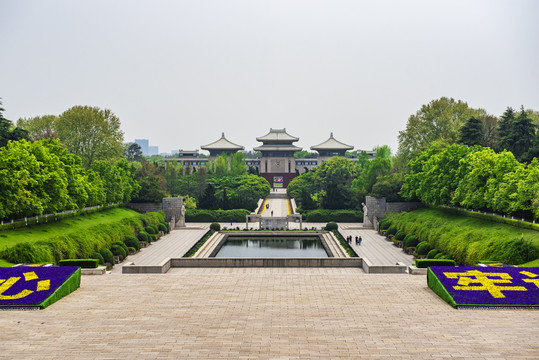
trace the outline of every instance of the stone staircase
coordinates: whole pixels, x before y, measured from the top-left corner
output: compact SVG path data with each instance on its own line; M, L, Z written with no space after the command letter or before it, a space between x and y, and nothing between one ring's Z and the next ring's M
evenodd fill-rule
M322 236L324 238L325 242L329 248L334 258L345 258L349 257L347 253L340 244L339 240L335 237L333 233L329 232L327 233L323 233Z
M219 244L225 235L219 232L215 232L204 244L197 252L193 257L196 258L208 258L214 250Z

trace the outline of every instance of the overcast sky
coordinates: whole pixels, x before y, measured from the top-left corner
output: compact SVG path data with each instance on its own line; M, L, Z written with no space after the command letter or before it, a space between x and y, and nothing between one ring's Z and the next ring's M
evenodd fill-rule
M300 138L297 145L306 149L327 139L331 131L338 140L363 150L386 144L397 150L397 133L404 129L408 118L424 104L443 96L458 98L499 117L507 106L539 109L539 1L454 0L448 1L342 1L338 0L270 1L193 0L189 1L48 1L0 0L0 92L6 117L15 122L18 118L60 113L75 105L87 105L110 109L120 118L126 142L145 137L162 152L174 149L193 149L217 140L224 131L228 139L251 150L258 145L255 138L265 135L271 128L286 128L289 133Z

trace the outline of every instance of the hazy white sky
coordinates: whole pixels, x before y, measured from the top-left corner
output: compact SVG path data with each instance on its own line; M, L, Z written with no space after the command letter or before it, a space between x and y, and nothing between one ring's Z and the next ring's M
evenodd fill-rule
M88 105L109 108L120 118L126 141L145 137L162 152L174 149L194 149L218 139L223 130L229 139L250 149L258 145L255 138L266 134L270 127L283 128L301 140L296 144L306 149L327 139L332 130L337 139L361 149L387 144L396 151L398 131L404 129L408 117L429 101L443 96L454 97L499 116L507 106L539 109L539 0L368 1L346 0L264 1L199 0L183 1L52 1L0 0L0 93L8 119L60 113L75 105Z

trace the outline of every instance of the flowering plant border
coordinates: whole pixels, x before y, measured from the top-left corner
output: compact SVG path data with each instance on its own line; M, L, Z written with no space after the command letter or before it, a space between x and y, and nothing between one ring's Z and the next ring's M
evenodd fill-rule
M19 266L8 268L0 268L0 310L13 309L42 309L48 306L74 291L80 287L81 271L79 267L70 266L64 267L41 267Z
M472 307L526 307L539 309L539 268L529 267L429 267L427 274L428 286L443 299L455 308Z

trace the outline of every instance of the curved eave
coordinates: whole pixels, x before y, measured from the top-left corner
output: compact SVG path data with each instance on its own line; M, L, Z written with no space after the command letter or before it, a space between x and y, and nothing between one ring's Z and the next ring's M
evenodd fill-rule
M341 142L337 140L333 137L333 133L331 133L330 138L324 142L320 144L313 146L310 147L311 150L320 151L332 151L330 150L339 151L344 151L351 150L355 147L354 146L348 145Z
M225 138L224 133L223 133L221 138L218 140L212 143L202 146L201 145L201 149L209 151L237 151L244 150L244 147L240 145L231 142L227 139Z
M294 142L299 141L299 138L292 136L286 132L286 129L270 129L269 133L261 137L257 137L256 140L262 142Z
M265 152L273 151L271 152L279 151L283 151L291 152L300 151L303 149L300 147L298 147L294 145L280 146L269 146L263 145L259 147L256 147L252 150L258 151Z

